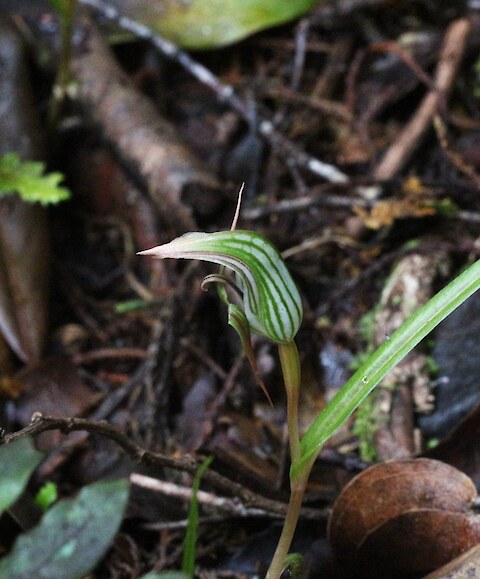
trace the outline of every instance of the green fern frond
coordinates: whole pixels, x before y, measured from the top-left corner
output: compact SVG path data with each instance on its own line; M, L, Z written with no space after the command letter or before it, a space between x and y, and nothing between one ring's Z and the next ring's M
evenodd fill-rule
M29 203L39 203L43 205L51 204L55 204L70 198L70 192L67 188L60 185L64 178L62 174L58 172L54 172L45 174L45 163L36 161L22 161L16 153L11 152L3 155L0 159L0 197L5 196L9 194L16 193L25 201Z

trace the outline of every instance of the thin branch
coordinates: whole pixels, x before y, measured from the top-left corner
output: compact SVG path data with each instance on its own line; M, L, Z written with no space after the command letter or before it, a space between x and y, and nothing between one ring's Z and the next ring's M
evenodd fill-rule
M65 434L75 431L83 431L92 432L113 440L133 459L139 463L156 465L181 471L194 475L197 471L200 465L192 456L187 456L176 458L158 452L154 452L141 447L130 440L126 434L104 421L92 421L81 418L65 418L44 416L40 413L35 413L30 424L26 427L16 432L7 434L0 434L0 445L7 444L28 436L36 436L44 431L59 430ZM276 515L285 515L287 507L284 503L266 498L251 491L245 487L223 476L209 468L204 474L202 479L222 492L237 497L241 502L244 509L260 509ZM329 514L327 509L321 510L308 508L302 510L302 517L319 520L324 518Z
M210 88L221 102L225 102L233 109L248 123L252 124L252 114L250 108L236 93L234 87L224 83L206 67L193 59L190 55L168 40L162 37L147 26L125 16L113 6L101 0L80 0L80 3L91 8L107 20L113 22L121 28L150 43L165 56L179 64L201 83ZM349 182L349 177L333 165L324 162L309 155L277 131L271 121L264 119L258 123L257 130L271 145L284 155L290 157L298 165L330 182L344 183Z
M480 188L480 177L472 165L466 162L459 153L454 150L450 145L445 124L439 115L435 115L433 119L433 125L439 142L447 157L454 167L463 174L467 176L477 188Z
M129 347L124 347L122 348L101 348L87 352L75 354L73 357L74 364L89 364L100 360L111 359L115 359L144 360L148 355L147 351L139 348Z
M321 206L339 208L349 208L356 207L369 208L374 204L360 197L352 197L345 195L327 194L323 193L320 195L304 196L291 199L285 199L272 204L256 207L251 207L243 210L242 217L245 220L254 221L273 214L278 214L302 211L317 206Z
M374 178L380 180L390 179L403 168L408 161L432 122L434 116L437 112L441 101L445 98L453 83L463 55L470 27L468 19L458 19L452 23L446 33L435 77L435 90L429 91L414 114L387 151L374 173Z
M235 498L219 497L209 492L202 491L198 491L196 495L198 502L203 505L210 508L232 516L243 517L262 517L271 516L271 512L256 508L247 508ZM179 485L168 481L164 481L154 478L136 473L130 474L130 481L134 484L141 487L164 495L178 498L189 502L193 496L193 492L192 488Z

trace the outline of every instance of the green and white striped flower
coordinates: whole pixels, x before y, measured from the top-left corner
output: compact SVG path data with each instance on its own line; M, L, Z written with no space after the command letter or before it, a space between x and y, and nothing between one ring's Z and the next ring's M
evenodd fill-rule
M141 252L140 255L150 255L157 258L197 259L218 264L235 272L235 284L242 294L243 311L232 303L229 308L229 321L239 332L238 316L244 313L250 330L268 338L278 344L291 343L301 324L303 312L300 295L277 249L264 237L254 232L242 230L208 233L188 233L166 244ZM222 274L206 277L206 281L222 281Z

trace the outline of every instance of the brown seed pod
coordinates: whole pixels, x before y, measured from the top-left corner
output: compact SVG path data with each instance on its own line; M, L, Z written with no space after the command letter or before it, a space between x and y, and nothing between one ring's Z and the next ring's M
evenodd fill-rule
M408 459L390 461L373 466L354 478L343 490L334 505L328 527L329 540L340 564L348 570L355 570L355 576L360 576L360 568L367 577L403 576L410 572L431 570L447 562L480 541L480 520L468 509L478 494L470 478L450 465L432 459Z

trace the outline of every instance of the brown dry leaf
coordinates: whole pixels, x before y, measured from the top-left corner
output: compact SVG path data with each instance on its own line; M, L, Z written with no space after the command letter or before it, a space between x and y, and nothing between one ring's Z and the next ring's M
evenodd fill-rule
M475 487L467 476L453 467L438 461L426 459L406 459L408 460L388 461L371 467L353 479L344 489L334 505L328 528L329 539L342 564L347 568L355 566L358 549L370 532L409 511L421 509L435 509L440 511L466 513L477 494Z
M0 381L2 377L10 376L13 372L14 366L14 362L12 352L8 344L3 336L0 331ZM0 388L1 391L1 385Z
M378 202L369 210L358 207L354 208L355 213L361 218L365 226L371 229L379 229L386 226L390 226L398 219L403 219L411 217L421 217L435 215L436 209L429 204L426 200L416 200L409 197L404 199L393 199Z
M403 514L379 526L366 536L357 552L356 563L362 574L370 579L389 577L405 577L418 572L424 573L444 565L480 542L480 517L471 513L452 512L435 509L418 509Z
M429 189L423 186L421 182L418 178L413 176L405 180L402 186L402 196L399 198L394 198L378 202L369 210L358 207L354 208L355 212L362 220L365 226L371 229L379 229L386 226L391 226L395 220L416 217L421 217L434 215L437 210L432 204Z
M28 205L15 197L0 200L0 330L14 352L24 361L32 361L39 358L46 332L48 271L49 249L47 239L47 227L45 211L39 206ZM0 18L0 87L0 123L1 129L0 154L16 152L23 158L38 158L42 146L40 140L41 131L36 106L30 86L25 45L7 21Z
M47 238L47 224L43 208L28 205L18 198L0 200L0 329L13 351L24 361L33 361L39 359L45 337L47 321L47 305L49 258L49 246Z

